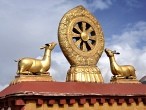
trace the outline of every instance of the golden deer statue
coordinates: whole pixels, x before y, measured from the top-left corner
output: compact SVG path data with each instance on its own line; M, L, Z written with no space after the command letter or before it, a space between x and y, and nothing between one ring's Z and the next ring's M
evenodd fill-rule
M45 44L46 45L40 48L41 49L45 49L44 55L42 59L40 60L41 59L29 58L23 58L16 62L18 62L18 67L17 74L24 74L22 75L27 74L35 74L48 73L46 72L50 69L51 59L51 52L54 48L56 45L56 43L52 42L53 43Z
M108 49L105 49L105 52L109 58L110 62L111 71L115 78L119 78L117 77L121 78L128 79L136 79L135 70L135 68L133 66L129 65L121 65L121 66L116 63L114 56L114 54L121 54L115 51L112 51Z

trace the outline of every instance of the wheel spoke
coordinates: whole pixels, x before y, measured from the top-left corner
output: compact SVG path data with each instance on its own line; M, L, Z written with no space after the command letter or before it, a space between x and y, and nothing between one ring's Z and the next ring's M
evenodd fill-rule
M84 41L83 44L83 51L87 51L86 45Z
M77 47L81 45L80 44L82 40L80 39L76 41L75 44Z
M79 49L84 52L90 51L90 50L94 49L95 44L97 39L96 37L97 37L93 28L91 25L83 21L81 22L76 23L76 24L73 28L71 35L71 37L73 41L75 46Z
M82 42L81 45L81 50L86 51L87 51L86 42Z
M82 22L82 27L83 33L86 29L86 23L84 22Z
M90 48L93 49L93 44L92 46L91 42L87 42Z
M80 34L79 34L72 32L72 36L73 38L76 37L80 37Z
M78 32L82 33L82 31L80 29L78 24L77 23L75 27L74 27Z
M93 28L91 27L87 29L86 33L89 34L93 31Z
M90 36L89 38L90 40L94 40L95 41L96 40L96 36Z

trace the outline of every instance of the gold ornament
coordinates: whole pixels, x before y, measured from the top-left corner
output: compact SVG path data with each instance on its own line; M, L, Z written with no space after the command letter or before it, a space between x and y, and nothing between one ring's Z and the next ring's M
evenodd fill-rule
M48 73L46 72L50 69L51 59L51 52L54 48L56 45L56 43L52 42L54 43L44 44L46 45L40 48L41 49L45 49L45 52L43 57L42 60L38 59L30 58L23 58L16 62L18 62L18 67L17 74L20 75L25 75L30 74L34 75L39 74L43 74Z
M58 34L58 38L60 46L65 56L69 62L71 66L67 74L66 81L70 81L97 82L103 82L103 79L100 71L96 65L99 59L100 58L104 48L104 39L102 30L99 23L98 22L94 16L82 6L78 6L71 10L66 13L61 20L59 25Z
M115 57L114 59L114 54L121 54L119 53L118 52L107 49L105 49L105 52L109 58L110 62L111 71L114 76L113 76L111 80L118 79L136 79L135 70L135 68L133 66L129 65L118 65L116 62Z

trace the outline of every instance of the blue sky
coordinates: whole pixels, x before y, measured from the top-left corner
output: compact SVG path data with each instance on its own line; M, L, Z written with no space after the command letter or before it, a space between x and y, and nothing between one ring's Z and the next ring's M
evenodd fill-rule
M104 33L105 43L105 48L109 48L113 50L116 50L122 54L115 56L117 61L121 65L128 64L133 65L136 69L136 74L139 79L145 75L146 75L146 28L146 17L145 12L146 0L42 0L0 0L0 36L1 40L0 47L1 54L0 55L0 71L1 75L0 80L0 89L5 87L15 78L17 68L17 64L12 60L17 59L24 57L28 57L39 58L43 55L43 51L39 50L39 47L49 42L54 41L58 43L57 32L60 20L65 13L71 9L79 5L83 5L87 9L95 16L101 25ZM49 70L54 79L58 81L65 81L66 73L69 68L69 64L63 55L58 44L52 53L52 65L50 70ZM101 71L105 82L108 83L112 75L110 71L109 60L103 51L101 58L97 64Z
M102 26L103 30L103 31L107 31L105 33L105 37L110 37L114 34L118 34L122 32L123 28L124 28L128 25L135 23L139 21L145 21L146 19L146 15L144 13L146 2L145 0L115 0L111 1L111 4L108 9L101 10L97 9L94 11L94 15L98 18Z

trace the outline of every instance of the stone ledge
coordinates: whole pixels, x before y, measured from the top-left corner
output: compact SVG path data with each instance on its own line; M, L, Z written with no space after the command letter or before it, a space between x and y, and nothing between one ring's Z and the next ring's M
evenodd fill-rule
M113 83L142 83L140 82L136 79L111 79L110 82Z
M48 74L43 74L41 75L19 75L14 77L16 78L12 81L11 81L10 85L13 85L17 83L31 81L54 81L54 79L52 78L53 77Z

